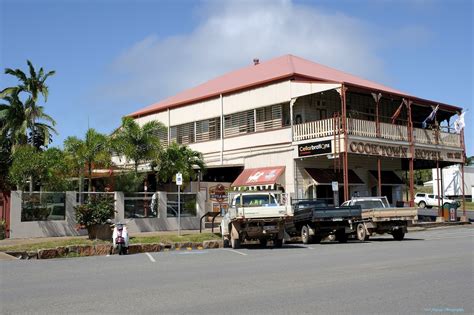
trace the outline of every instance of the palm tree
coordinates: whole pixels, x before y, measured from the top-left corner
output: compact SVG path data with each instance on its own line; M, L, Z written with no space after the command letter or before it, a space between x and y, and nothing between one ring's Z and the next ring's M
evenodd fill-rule
M122 126L113 137L113 145L118 154L124 155L126 159L133 161L135 174L138 172L138 166L143 162L150 161L157 158L161 149L160 142L158 136L159 132L165 128L164 125L156 121L150 121L141 126L130 117L124 117L122 120Z
M27 76L22 70L18 69L12 70L14 69L6 68L4 73L17 77L21 83L18 87L20 90L28 93L31 95L33 102L37 103L38 94L42 94L46 103L49 92L48 88L45 82L48 77L54 75L56 71L50 71L45 74L44 69L41 67L38 74L37 74L35 69L31 62L27 59L28 68L29 66L30 77ZM9 92L8 91L13 88L8 88L3 91Z
M175 142L173 142L166 150L162 151L157 162L157 174L158 178L165 182L171 180L176 173L181 172L183 176L183 181L189 181L195 179L196 174L196 170L203 171L205 167L202 155L200 152L195 151L184 145L180 145Z
M31 62L28 59L27 63L29 67L30 76L28 77L22 70L6 68L5 73L15 76L21 83L16 87L10 87L5 89L0 92L0 97L9 103L0 105L0 120L5 122L0 124L3 127L1 131L3 136L13 136L12 140L14 145L25 144L30 136L38 149L40 145L47 146L51 141L51 133L57 133L54 127L56 123L53 118L45 113L43 106L37 106L38 94L42 94L46 102L48 94L48 88L45 82L47 78L55 73L55 71L51 71L45 74L42 67L37 75ZM21 91L29 95L24 103L20 98ZM43 143L36 141L42 139Z
M88 189L89 193L92 189L92 169L98 165L107 166L111 165L111 155L109 141L107 136L98 132L95 129L91 128L87 130L84 141L75 137L68 137L64 142L64 148L70 162L78 173L80 179L85 169L87 171L89 184ZM80 182L80 186L82 186L82 179Z
M13 145L15 146L25 144L28 142L29 138L40 137L44 142L37 142L37 148L42 145L47 146L51 141L50 137L52 133L57 133L53 126L55 125L54 119L45 113L43 106L37 106L30 96L24 104L19 97L20 89L13 89L11 94L3 97L3 100L7 102L0 105L0 134L5 137L10 137Z

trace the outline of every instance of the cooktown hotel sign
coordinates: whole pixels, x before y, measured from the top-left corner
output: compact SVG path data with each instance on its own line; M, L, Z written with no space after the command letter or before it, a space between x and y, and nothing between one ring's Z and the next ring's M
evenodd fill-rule
M348 152L351 153L369 155L398 158L410 158L411 154L409 146L385 144L363 141L350 141L348 147ZM445 161L462 162L462 151L457 151L438 149L428 149L417 147L415 145L415 159L441 161Z

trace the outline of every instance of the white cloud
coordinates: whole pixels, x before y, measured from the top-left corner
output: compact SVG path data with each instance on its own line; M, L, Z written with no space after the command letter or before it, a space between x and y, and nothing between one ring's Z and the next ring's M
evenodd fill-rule
M113 97L133 101L136 110L227 72L251 64L253 58L258 57L262 61L289 53L373 80L386 81L383 63L376 53L379 43L369 26L362 21L343 14L325 11L317 7L295 4L290 1L223 1L219 2L208 2L200 12L200 22L192 33L168 38L159 38L154 35L149 36L122 53L111 65L110 76L106 87L101 90L109 100Z

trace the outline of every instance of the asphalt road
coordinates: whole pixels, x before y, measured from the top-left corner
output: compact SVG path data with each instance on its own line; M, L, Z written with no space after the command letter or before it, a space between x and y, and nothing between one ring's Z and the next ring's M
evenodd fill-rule
M0 261L0 314L32 313L55 314L71 313L117 314L434 314L473 314L473 263L474 227L463 226L436 229L407 234L407 239L401 242L392 240L391 236L376 238L364 243L350 242L346 244L326 243L307 246L292 244L279 249L244 248L237 251L226 249L168 252L124 256L92 257L29 261Z

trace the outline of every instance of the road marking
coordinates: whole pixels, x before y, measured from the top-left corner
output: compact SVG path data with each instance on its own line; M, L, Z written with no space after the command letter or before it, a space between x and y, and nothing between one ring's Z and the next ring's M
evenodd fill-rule
M247 256L248 254L240 252L236 250L231 249L221 248L221 250L226 251L227 251L235 253L242 255Z
M150 260L150 261L155 262L157 261L152 257L152 255L150 253L146 252L145 254L147 255Z
M315 250L314 249L313 247L308 246L306 248L311 250Z
M209 252L201 250L200 250L197 250L193 251L189 251L176 253L179 255L188 255L205 254Z

